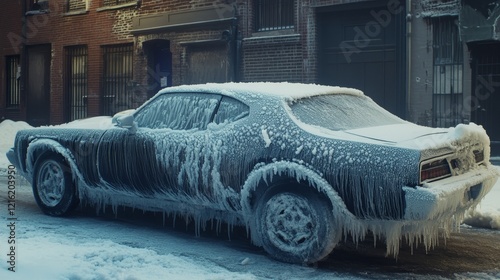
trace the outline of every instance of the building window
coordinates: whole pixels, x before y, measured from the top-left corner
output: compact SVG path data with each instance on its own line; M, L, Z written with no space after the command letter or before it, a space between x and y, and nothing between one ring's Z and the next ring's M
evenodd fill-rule
M103 2L103 6L115 6L119 5L126 4L133 2L135 2L138 0L104 0Z
M16 55L17 56L7 56L6 59L6 98L7 96L6 105L7 108L15 108L19 107L20 103L20 71L21 73L20 64L20 57Z
M84 11L88 9L87 4L88 0L67 0L67 11L69 12L80 11Z
M28 0L28 11L33 11L44 12L49 10L49 0Z
M464 121L463 98L463 46L459 36L458 21L457 17L439 17L432 20L433 32L433 121L433 125L439 127L446 127L453 126Z
M109 46L103 47L104 58L102 99L102 113L105 115L112 115L118 112L133 108L133 87L131 86L133 77L133 46L128 44L127 45Z
M68 112L67 121L70 121L87 117L88 95L88 52L86 46L76 46L74 47L69 47L65 48L66 73L65 84L66 107Z
M294 0L255 0L255 21L256 31L265 31L287 29L294 27Z

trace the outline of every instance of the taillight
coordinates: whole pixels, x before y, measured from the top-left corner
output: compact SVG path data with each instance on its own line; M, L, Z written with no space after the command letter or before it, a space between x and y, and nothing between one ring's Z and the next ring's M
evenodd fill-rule
M421 173L420 175L421 179L421 183L427 180L433 180L451 176L451 171L447 160L445 159L440 159L442 160L438 160L428 163L424 164L421 169Z
M473 152L475 160L476 163L480 163L484 161L484 154L483 150L474 150Z

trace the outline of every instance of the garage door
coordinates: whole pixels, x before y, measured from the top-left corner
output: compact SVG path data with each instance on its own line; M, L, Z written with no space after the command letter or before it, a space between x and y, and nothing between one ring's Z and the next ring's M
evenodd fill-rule
M335 85L357 88L362 90L379 104L396 115L404 117L405 111L405 103L404 24L401 19L403 12L399 14L392 14L386 11L386 7L382 6L377 8L367 8L325 12L318 12L318 20L319 38L318 42L319 52L319 67L318 77L320 84Z

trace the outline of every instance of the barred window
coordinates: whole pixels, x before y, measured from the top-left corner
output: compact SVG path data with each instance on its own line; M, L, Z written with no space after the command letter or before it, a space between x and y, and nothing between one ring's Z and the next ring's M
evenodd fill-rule
M86 46L77 46L73 47L69 47L65 48L66 69L65 86L65 93L67 102L67 106L69 114L66 121L70 121L87 117L87 112L88 98L87 94L88 76L88 54Z
M433 87L433 126L446 127L453 126L463 121L463 46L460 39L457 18L450 16L445 17L440 17L433 19L433 56L434 60Z
M49 10L49 0L28 0L28 6L27 6L29 11L44 11Z
M20 103L20 58L17 54L16 56L6 56L6 98L7 96L6 105L7 108L14 108L19 107Z
M118 5L125 4L133 2L135 2L138 0L104 0L103 2L103 6L114 6Z
M87 4L88 0L67 0L67 11L69 12L86 10L87 8Z
M112 115L118 112L133 108L133 96L132 89L130 85L133 79L133 44L125 44L127 45L107 46L103 47L104 57L104 68L102 98L103 107L101 112L105 115Z
M265 31L285 29L294 28L294 0L255 0L255 21L256 31Z

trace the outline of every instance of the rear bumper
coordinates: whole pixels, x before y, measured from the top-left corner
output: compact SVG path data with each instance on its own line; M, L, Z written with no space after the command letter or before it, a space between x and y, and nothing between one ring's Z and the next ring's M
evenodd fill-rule
M417 221L436 220L456 214L462 214L468 209L477 205L484 196L490 191L497 180L499 175L497 168L491 165L481 166L476 169L461 175L455 176L425 184L416 188L408 187L404 187L406 204L404 220Z

